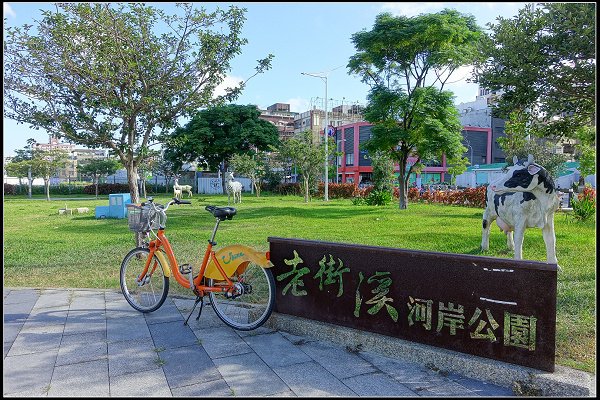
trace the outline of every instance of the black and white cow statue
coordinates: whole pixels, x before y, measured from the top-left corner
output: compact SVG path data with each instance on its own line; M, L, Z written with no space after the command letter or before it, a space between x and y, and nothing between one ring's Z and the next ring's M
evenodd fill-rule
M547 262L552 263L557 263L555 245L554 214L561 202L551 177L545 169L539 165L534 163L533 157L530 153L527 162L520 162L515 155L513 159L513 164L504 175L489 184L486 190L486 206L483 216L481 249L487 251L489 247L489 236L491 224L495 220L500 229L507 235L507 244L509 249L514 251L514 259L522 259L522 248L525 228L541 227L546 248Z

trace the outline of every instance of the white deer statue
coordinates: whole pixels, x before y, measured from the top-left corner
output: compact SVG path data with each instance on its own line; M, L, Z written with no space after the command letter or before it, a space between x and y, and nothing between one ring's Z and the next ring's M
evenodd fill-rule
M236 198L238 203L241 203L241 199L242 185L239 181L235 181L233 176L233 172L227 172L226 179L226 190L228 194L228 205L231 197L233 194L233 199L234 205L236 202Z
M188 193L188 197L192 197L192 186L188 185L179 185L178 183L178 179L177 177L174 181L174 186L173 186L175 193L176 198L177 194L176 190L179 190L180 199L183 192L187 192Z

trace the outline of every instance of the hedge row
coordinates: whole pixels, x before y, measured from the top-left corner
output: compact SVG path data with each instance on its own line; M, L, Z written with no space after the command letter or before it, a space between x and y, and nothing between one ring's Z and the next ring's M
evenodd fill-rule
M460 205L470 207L484 208L486 203L486 186L480 186L476 188L467 188L460 190L438 191L428 191L420 192L418 188L410 188L409 190L408 197L409 201L420 201L430 203L436 203L452 205Z

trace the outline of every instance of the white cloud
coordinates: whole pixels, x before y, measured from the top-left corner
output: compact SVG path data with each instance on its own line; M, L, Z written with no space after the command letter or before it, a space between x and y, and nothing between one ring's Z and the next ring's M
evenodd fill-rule
M395 15L403 15L408 17L412 17L424 13L430 13L440 11L447 6L447 3L431 2L422 2L418 3L414 2L401 3L384 3L382 7L383 11L388 11Z
M4 2L3 5L3 12L4 16L9 16L15 18L16 18L16 14L12 8L11 7L9 3Z
M308 100L301 98L291 98L286 101L287 104L290 104L290 111L293 112L304 112L308 110L309 110L310 104Z
M215 89L214 94L213 92L213 97L216 97L221 95L225 95L226 93L225 89L228 88L234 88L239 86L240 82L244 82L244 79L239 77L233 76L226 76L222 82Z

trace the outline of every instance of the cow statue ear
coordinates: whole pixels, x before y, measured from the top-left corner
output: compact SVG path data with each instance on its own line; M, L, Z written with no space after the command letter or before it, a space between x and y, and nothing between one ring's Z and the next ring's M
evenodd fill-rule
M527 171L531 174L529 175L534 175L538 173L541 169L541 167L535 164L529 164L527 167Z
M518 161L518 157L515 155L513 158L513 165L517 165Z

